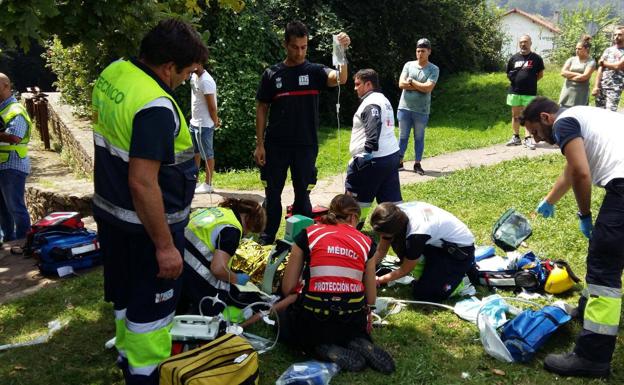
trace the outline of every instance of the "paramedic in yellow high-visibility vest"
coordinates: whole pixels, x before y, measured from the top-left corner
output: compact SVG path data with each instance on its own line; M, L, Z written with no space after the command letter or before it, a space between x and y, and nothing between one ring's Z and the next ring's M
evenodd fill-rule
M143 38L138 59L118 60L106 67L95 83L92 98L94 117L94 138L95 150L93 212L98 226L99 238L104 257L104 280L105 300L113 302L116 325L116 347L119 353L118 364L123 370L126 384L159 384L157 365L171 354L171 338L169 333L180 293L183 264L184 230L187 223L197 177L192 143L184 115L173 97L173 90L189 77L194 68L207 60L207 49L194 29L186 23L175 19L162 20Z
M16 100L11 91L11 81L5 74L0 73L0 242L24 238L30 227L30 219L25 203L25 182L30 170L30 160L27 156L32 124L29 116L24 107Z

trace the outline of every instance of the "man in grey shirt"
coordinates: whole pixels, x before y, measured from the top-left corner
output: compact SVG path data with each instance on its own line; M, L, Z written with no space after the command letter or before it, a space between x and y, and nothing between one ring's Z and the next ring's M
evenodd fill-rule
M414 127L414 148L415 156L414 171L421 175L425 174L421 164L422 155L424 150L424 132L429 119L431 100L431 93L439 78L439 68L428 60L431 53L431 44L429 40L421 37L416 46L416 60L407 62L403 68L398 85L403 91L400 99L397 116L399 122L400 134L399 146L401 159L399 169L403 169L403 160L412 127Z

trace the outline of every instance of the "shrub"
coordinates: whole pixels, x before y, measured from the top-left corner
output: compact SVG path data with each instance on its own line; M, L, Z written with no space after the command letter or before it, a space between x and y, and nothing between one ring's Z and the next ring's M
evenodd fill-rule
M587 34L592 35L592 47L590 53L590 57L598 60L602 53L611 43L611 31L605 31L605 27L616 24L618 18L611 16L613 12L612 6L606 6L598 8L594 8L587 6L581 5L573 10L564 10L562 14L562 21L560 26L562 33L555 36L554 43L555 48L552 52L551 59L556 63L561 65L570 57L575 55L575 48L582 35Z
M227 9L211 7L209 12L204 15L201 21L202 27L209 31L209 61L208 70L215 79L217 88L219 115L222 121L221 129L216 131L215 140L215 155L218 168L245 168L253 165L252 152L255 147L255 96L261 75L264 69L278 60L281 49L277 36L270 28L271 21L260 5L252 3L239 13Z

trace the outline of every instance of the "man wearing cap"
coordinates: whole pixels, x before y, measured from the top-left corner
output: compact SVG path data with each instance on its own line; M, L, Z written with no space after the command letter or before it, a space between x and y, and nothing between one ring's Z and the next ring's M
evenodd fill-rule
M537 212L546 217L554 216L554 206L572 187L577 202L580 231L589 239L587 262L586 287L579 302L579 312L582 316L583 328L576 340L575 349L569 353L548 355L543 364L547 370L566 376L605 377L610 374L610 363L616 345L622 301L621 279L624 265L624 153L620 147L624 140L624 116L616 112L588 106L576 106L562 111L555 102L543 97L536 97L525 109L520 118L521 122L536 140L558 145L566 158L565 169L545 198L537 207ZM592 183L605 189L606 193L594 225L592 224L591 203Z
M414 171L421 175L426 174L421 166L421 161L424 149L424 132L429 119L431 100L431 93L438 80L439 74L439 68L428 60L431 53L431 42L426 38L422 38L417 41L416 48L416 60L407 62L404 66L399 81L399 88L403 89L399 103L397 117L399 121L400 135L399 145L401 158L398 169L403 169L403 161L412 127L414 128L414 148L415 156Z
M532 42L530 35L522 35L519 40L519 45L520 51L512 56L509 61L506 68L507 76L510 81L510 85L507 97L507 105L511 106L512 112L512 122L513 136L505 145L512 146L523 144L531 150L535 150L535 141L528 133L522 142L519 135L520 122L519 118L524 108L537 94L537 82L543 77L544 69L544 63L542 58L538 54L531 51Z

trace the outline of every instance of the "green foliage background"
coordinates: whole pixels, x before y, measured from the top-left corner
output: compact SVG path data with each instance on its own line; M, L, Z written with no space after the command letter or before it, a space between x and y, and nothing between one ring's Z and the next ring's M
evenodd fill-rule
M351 74L362 68L375 68L380 75L382 90L394 104L398 103L400 92L396 84L404 63L415 58L415 42L422 37L428 37L434 46L431 61L441 68L441 81L450 73L465 71L497 70L501 60L499 52L502 41L496 11L483 0L426 0L415 2L395 0L380 1L304 0L248 0L243 3L237 0L187 0L157 1L151 0L94 2L41 0L9 1L8 16L0 21L0 31L8 31L5 36L0 35L5 44L27 46L29 39L48 39L47 52L48 65L58 77L56 85L68 102L76 107L79 113L89 115L91 89L97 76L108 63L118 58L136 55L140 40L147 30L160 19L173 16L181 17L193 23L201 33L210 49L209 70L217 82L220 114L223 124L216 137L217 166L221 169L243 168L251 166L255 131L255 91L264 68L283 59L283 28L288 21L299 19L308 25L310 33L308 60L331 65L331 35L343 30L351 36L352 44L348 54ZM341 107L342 121L349 122L358 102L349 82L342 90ZM335 123L336 90L328 90L321 97L322 123ZM181 87L176 93L178 101L185 111L189 111L189 89ZM20 23L26 27L22 30L17 28Z
M562 64L570 57L576 55L574 50L582 35L587 34L592 36L590 56L597 61L603 52L612 42L610 33L604 31L607 26L615 25L619 21L617 17L612 16L614 7L610 5L597 8L581 5L577 8L572 10L563 10L561 20L560 28L563 33L555 35L554 44L555 48L552 52L551 58L555 63Z

